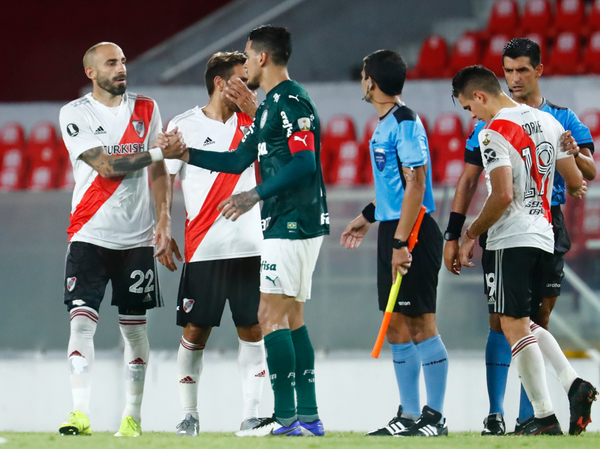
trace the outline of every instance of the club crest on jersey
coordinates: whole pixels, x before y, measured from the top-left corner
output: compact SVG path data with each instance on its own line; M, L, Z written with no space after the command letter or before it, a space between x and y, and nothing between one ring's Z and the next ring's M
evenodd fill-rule
M374 157L375 163L377 168L380 172L384 170L386 163L386 156L385 149L381 148L375 148L374 151Z
M248 132L249 132L250 126L248 125L241 125L239 128L241 132L242 132L245 137Z
M77 281L76 277L69 277L71 278L67 278L67 290L71 293L74 289L76 285L76 281Z
M301 131L310 131L311 123L310 119L306 117L298 119L298 127L299 127Z
M136 120L138 121L133 121L131 122L134 129L134 130L138 136L138 137L142 139L144 137L146 129L145 126L145 122L142 120Z
M195 303L195 300L184 298L183 301L183 308L184 312L189 313L192 309Z
M266 123L267 118L268 114L268 110L265 109L262 114L261 116L260 123L260 128L262 129Z

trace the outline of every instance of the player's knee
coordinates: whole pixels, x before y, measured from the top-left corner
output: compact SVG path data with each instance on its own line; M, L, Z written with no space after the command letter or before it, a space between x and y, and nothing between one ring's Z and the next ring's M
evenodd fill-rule
M490 329L494 331L495 332L501 333L502 329L500 319L500 315L496 313L491 313L489 317L489 323Z
M257 342L262 340L263 336L261 326L258 324L248 326L239 326L237 329L239 338L244 341L253 342Z
M210 334L212 328L208 326L197 326L193 324L189 323L183 328L183 336L185 340L193 344L198 344L205 345L207 341Z
M547 330L548 331L550 314L549 313L545 313L540 310L541 311L537 315L533 320L534 322L543 328Z

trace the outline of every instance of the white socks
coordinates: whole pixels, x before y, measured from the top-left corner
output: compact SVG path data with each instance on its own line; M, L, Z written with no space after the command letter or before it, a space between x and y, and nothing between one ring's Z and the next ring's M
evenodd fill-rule
M527 335L515 343L511 348L512 354L513 362L517 369L522 384L533 407L536 418L543 418L551 415L554 413L547 385L544 361L541 351L536 339L533 335Z
M257 342L247 342L238 338L239 342L238 362L238 366L242 379L243 407L243 420L254 417L258 417L258 405L261 399L266 371L266 364L264 340Z
M190 343L182 337L181 339L177 357L180 400L184 417L186 413L191 413L194 418L198 420L198 410L197 406L198 398L198 384L203 366L203 353L204 345Z
M125 395L126 403L122 418L128 416L132 416L138 423L141 422L141 406L143 394L145 377L149 355L149 344L147 334L146 315L123 315L119 314L119 325L124 342L124 359L126 367L126 376Z
M68 360L73 400L73 410L79 410L89 417L89 410L91 386L91 380L90 375L95 356L93 338L97 327L98 315L94 309L87 307L76 307L70 311L70 337L68 347Z
M537 340L541 351L544 357L548 359L555 371L559 381L567 394L573 382L578 376L576 372L572 367L552 334L540 326L531 321L530 326L532 333Z

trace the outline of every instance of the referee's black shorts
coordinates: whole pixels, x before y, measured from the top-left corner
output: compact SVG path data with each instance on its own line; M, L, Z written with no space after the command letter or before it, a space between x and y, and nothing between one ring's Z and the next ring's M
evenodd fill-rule
M418 236L418 241L412 253L412 262L407 274L403 278L394 311L413 317L428 313L436 313L436 292L438 281L438 274L441 267L443 252L443 237L437 224L430 214L425 214ZM385 311L392 283L392 242L399 220L381 222L379 226L377 266L379 309Z

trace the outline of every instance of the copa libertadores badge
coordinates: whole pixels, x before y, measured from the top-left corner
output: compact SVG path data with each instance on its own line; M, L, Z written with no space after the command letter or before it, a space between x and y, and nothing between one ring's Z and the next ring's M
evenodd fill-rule
M79 129L77 125L73 123L69 123L66 128L69 135L69 136L74 137L78 135L79 133Z

